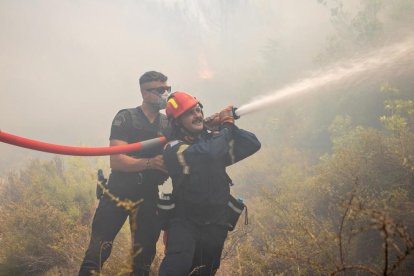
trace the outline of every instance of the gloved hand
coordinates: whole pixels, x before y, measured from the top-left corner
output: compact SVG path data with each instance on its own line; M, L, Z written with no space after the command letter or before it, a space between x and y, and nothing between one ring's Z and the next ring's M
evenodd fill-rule
M212 130L217 129L220 125L220 120L219 113L216 113L211 116L204 119L204 125L205 125L207 129Z
M231 106L226 106L221 112L220 110L219 116L220 124L222 125L226 123L234 124L235 118L234 120L233 111L233 107Z

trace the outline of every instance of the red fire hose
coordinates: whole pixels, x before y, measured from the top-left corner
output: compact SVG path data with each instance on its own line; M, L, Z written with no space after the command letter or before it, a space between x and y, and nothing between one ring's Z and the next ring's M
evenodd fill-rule
M27 148L40 151L59 154L65 155L88 156L97 156L110 155L131 152L142 150L142 149L158 145L166 144L167 140L164 136L140 142L134 143L126 145L107 147L96 147L92 148L88 147L83 147L67 146L47 143L26 138L7 133L0 130L0 141L6 143L21 147Z

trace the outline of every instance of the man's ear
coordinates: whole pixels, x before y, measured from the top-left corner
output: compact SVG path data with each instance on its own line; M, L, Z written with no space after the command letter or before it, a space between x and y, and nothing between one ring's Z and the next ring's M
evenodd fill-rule
M181 117L178 118L173 121L173 125L176 127L181 127L182 126Z

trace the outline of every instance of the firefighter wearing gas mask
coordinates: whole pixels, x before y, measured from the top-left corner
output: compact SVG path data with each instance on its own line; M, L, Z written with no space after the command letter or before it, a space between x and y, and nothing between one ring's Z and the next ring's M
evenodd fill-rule
M91 240L80 269L79 275L97 275L101 270L102 266L110 255L113 241L127 218L129 218L132 234L132 239L134 251L133 258L133 275L149 275L150 267L156 252L156 243L159 237L161 229L157 216L158 185L162 184L168 176L162 157L162 146L146 149L126 154L111 155L110 159L111 173L107 184L109 193L122 201L127 200L134 202L142 201L137 207L130 210L121 206L107 194L99 193L100 201L93 218ZM125 145L158 137L168 128L168 122L166 116L158 111L165 108L167 96L171 89L167 84L167 78L164 74L154 71L149 71L142 75L139 81L143 102L140 106L119 111L112 122L110 138L110 146Z

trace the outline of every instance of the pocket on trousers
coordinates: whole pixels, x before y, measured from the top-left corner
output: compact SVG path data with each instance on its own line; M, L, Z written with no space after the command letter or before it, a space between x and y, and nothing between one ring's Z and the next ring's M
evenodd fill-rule
M234 230L235 227L243 211L246 207L246 206L241 199L237 199L230 195L229 200L227 206L227 222L228 230L230 231Z

